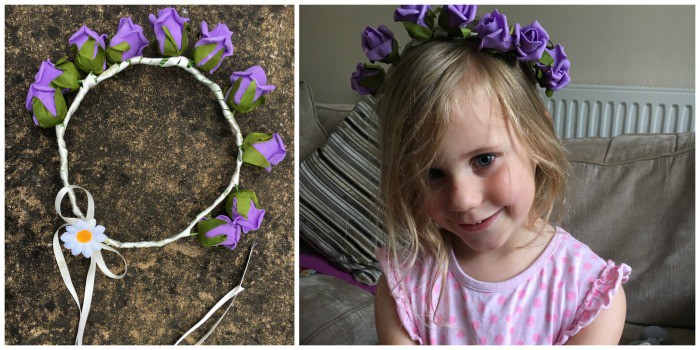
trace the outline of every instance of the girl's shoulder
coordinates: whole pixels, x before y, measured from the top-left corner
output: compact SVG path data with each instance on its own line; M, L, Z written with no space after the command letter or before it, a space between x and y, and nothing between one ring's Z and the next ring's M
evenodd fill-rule
M549 268L541 271L540 278L545 279L565 307L562 311L563 318L569 326L562 332L559 344L565 343L568 338L574 335L593 321L600 311L607 308L611 303L613 297L628 279L632 269L624 263L617 264L611 260L606 260L597 255L589 246L575 238L561 228L557 228L557 233L560 241L558 247L550 257Z

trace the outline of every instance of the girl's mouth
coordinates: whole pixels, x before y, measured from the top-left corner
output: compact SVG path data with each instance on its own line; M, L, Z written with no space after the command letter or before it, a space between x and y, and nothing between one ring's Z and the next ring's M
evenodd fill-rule
M476 232L484 230L488 228L499 215L502 210L503 209L499 209L498 211L489 217L481 221L474 224L459 224L459 226L468 232Z

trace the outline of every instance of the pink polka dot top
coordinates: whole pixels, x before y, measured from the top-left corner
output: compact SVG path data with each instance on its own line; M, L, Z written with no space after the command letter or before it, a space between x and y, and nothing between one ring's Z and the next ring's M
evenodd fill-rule
M507 345L564 344L567 340L593 321L600 311L607 308L620 285L627 282L631 269L626 263L616 266L614 262L601 259L586 246L558 227L557 232L541 254L529 268L509 280L492 283L473 279L462 271L452 251L449 254L449 266L445 288L440 296L442 281L441 275L432 283L433 277L438 270L435 262L431 257L419 262L408 271L397 271L390 263L384 248L377 249L377 256L397 305L397 311L403 325L412 339L422 344L456 344Z

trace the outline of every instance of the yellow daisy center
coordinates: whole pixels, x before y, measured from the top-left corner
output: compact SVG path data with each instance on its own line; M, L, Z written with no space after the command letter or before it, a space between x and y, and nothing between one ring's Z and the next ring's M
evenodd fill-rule
M76 236L77 241L81 243L85 243L89 242L92 238L92 234L91 231L87 230L82 230L78 232Z

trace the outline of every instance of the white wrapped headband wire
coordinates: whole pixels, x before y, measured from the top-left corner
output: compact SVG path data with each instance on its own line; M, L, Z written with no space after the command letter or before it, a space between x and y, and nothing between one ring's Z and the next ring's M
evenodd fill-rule
M79 91L70 107L64 120L61 124L56 125L56 130L60 161L60 176L64 186L59 192L55 201L55 209L65 222L56 232L53 239L53 251L64 282L80 310L80 318L75 345L82 345L82 339L91 304L96 266L107 276L114 279L122 279L126 274L127 264L123 257L111 246L119 248L136 248L161 247L182 238L191 236L190 230L206 215L219 205L238 184L243 155L242 147L243 137L231 111L226 104L221 88L215 83L208 79L192 65L189 59L181 56L168 58L146 58L138 56L111 66L97 77L91 73L83 80ZM64 138L70 118L74 114L83 98L92 87L124 70L133 64L142 64L163 67L180 67L193 75L195 79L208 87L214 93L235 136L238 153L235 171L229 184L213 204L202 211L195 218L182 232L168 238L158 241L122 242L108 238L100 244L101 248L117 253L124 261L125 266L123 274L117 275L113 274L106 265L99 250L93 252L87 277L82 307L72 282L64 256L61 250L58 234L62 228L74 224L80 219L87 221L94 220L94 201L90 192L79 186L70 184L68 176L68 152ZM232 301L215 324L196 344L202 344L214 330L234 302L237 294L243 291L242 282L248 267L255 243L253 243L240 284L229 292L193 327L178 340L176 345L192 332L199 327L230 299ZM87 197L88 207L85 215L77 205L74 189L83 190ZM61 212L61 202L67 193L75 217L65 217Z
M60 160L60 176L64 186L70 186L68 175L68 151L64 139L64 135L71 117L75 112L83 98L92 87L122 71L133 64L142 64L163 67L180 67L193 75L195 79L208 87L215 95L222 109L225 118L228 122L236 138L236 144L238 148L238 153L235 171L228 186L215 201L212 205L201 211L182 232L168 238L158 241L122 242L109 238L103 243L120 248L134 248L161 247L182 238L190 236L190 230L207 214L223 201L239 182L240 168L242 164L243 154L242 147L243 137L231 111L226 104L222 90L218 85L207 78L193 66L188 58L182 56L167 58L145 58L140 56L131 58L118 64L114 64L97 77L91 73L83 80L79 91L70 107L64 120L61 124L56 125L56 131ZM76 216L81 218L85 217L76 204L75 194L71 189L68 193L73 212Z

